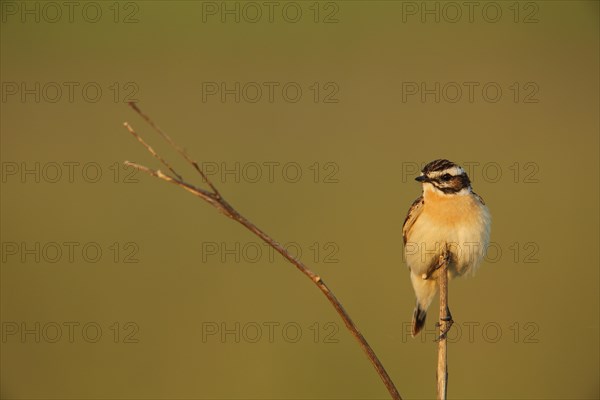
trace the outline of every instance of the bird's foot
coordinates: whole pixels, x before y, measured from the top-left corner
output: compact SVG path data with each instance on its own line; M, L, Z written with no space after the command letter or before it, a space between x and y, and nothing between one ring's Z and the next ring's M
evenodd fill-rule
M440 328L441 332L437 339L434 341L438 342L443 339L447 338L447 334L449 331L454 322L451 314L449 308L446 308L446 312L444 316L440 317L440 321L442 322L436 322L436 327Z

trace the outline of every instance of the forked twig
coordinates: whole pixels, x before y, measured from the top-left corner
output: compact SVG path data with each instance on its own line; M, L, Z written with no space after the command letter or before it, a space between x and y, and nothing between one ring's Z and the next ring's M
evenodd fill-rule
M238 222L259 237L279 253L312 281L326 297L343 320L345 325L355 339L357 340L383 382L391 396L395 400L401 400L401 396L378 358L364 337L333 293L321 278L309 268L289 253L286 249L234 209L221 195L196 162L190 158L183 148L179 146L153 122L151 118L142 112L135 103L128 104L170 145L177 150L184 159L193 166L196 171L200 174L204 182L208 184L210 190L201 189L184 181L182 177L135 132L128 123L124 123L127 129L147 150L173 173L175 177L165 174L159 170L155 170L126 160L125 164L160 179L177 185L206 201L215 207L222 213Z
M124 125L129 132L144 146L149 153L156 158L172 172L178 179L178 180L182 181L183 179L158 153L139 136L127 122L125 122Z
M133 108L136 112L152 126L158 134L165 139L168 143L170 145L177 150L184 159L193 166L196 171L200 174L203 179L217 196L220 196L219 192L202 170L197 163L197 162L190 158L186 151L178 145L165 133L158 127L150 117L145 114L137 107L136 103L128 102L129 106Z

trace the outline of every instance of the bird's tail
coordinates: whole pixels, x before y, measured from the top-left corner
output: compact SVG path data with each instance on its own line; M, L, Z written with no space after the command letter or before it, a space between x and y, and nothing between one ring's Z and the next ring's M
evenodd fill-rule
M417 301L414 311L412 321L412 336L414 337L421 331L424 326L426 318L426 310L423 309Z

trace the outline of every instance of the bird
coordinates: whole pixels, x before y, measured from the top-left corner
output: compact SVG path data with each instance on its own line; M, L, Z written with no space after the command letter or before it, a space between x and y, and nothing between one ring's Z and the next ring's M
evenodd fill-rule
M447 258L448 279L474 273L481 263L489 244L491 224L491 215L483 199L473 191L469 177L462 167L446 159L437 159L425 165L416 180L422 184L422 194L412 204L405 219L402 230L405 260L409 270L412 284L416 297L416 305L412 316L411 331L413 338L423 329L428 309L437 291L440 263L440 259L444 254ZM447 309L447 320L451 321L451 312Z

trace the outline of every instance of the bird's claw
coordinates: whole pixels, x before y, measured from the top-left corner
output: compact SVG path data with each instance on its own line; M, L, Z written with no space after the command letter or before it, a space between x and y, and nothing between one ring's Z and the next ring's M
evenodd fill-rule
M447 338L447 334L451 328L454 322L451 316L451 315L446 316L448 317L440 318L440 320L445 322L445 326L443 330L435 341L435 342L439 342L440 341ZM443 324L437 321L436 326L437 327L441 329L441 328Z

